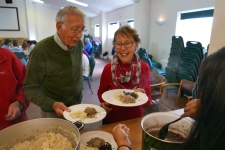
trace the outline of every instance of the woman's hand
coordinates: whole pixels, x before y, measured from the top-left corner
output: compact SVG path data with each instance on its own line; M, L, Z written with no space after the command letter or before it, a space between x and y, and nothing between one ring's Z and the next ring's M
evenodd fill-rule
M133 91L135 92L140 92L145 93L145 90L141 88L138 88Z
M128 136L129 134L130 129L124 124L119 124L115 126L112 133L115 140L118 146L122 145L126 145L130 147L131 147L131 143Z
M181 115L181 118L187 117L191 117L191 118L195 119L199 109L200 109L201 105L201 103L199 99L195 99L193 100L192 100L186 104L186 107L184 109L184 114Z
M63 116L63 111L71 112L69 111L71 111L68 107L63 104L65 103L59 102L55 102L53 105L53 109L57 115L58 116Z
M101 107L105 109L108 114L109 112L113 109L109 107L109 103L105 102L104 102L100 104Z
M22 112L21 107L21 106L19 102L17 101L16 101L12 103L11 104L8 109L8 114L6 116L6 120L10 120L8 121L14 120L21 116L21 110Z

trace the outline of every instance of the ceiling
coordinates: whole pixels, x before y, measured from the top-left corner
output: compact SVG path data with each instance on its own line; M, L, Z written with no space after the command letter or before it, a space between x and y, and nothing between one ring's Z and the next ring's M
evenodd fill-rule
M49 6L54 8L59 9L62 7L64 7L70 5L74 5L78 7L86 13L87 17L92 18L97 16L101 14L101 12L108 12L113 11L117 9L131 5L139 1L137 0L77 0L79 1L88 4L88 7L81 6L67 1L68 0L41 0L44 1L44 4L41 5L44 5Z

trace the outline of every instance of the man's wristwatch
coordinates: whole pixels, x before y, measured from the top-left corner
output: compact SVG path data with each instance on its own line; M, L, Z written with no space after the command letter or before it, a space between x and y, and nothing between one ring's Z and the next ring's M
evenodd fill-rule
M17 102L18 102L20 106L21 107L19 107L21 111L22 111L24 107L23 103L18 100L14 101Z

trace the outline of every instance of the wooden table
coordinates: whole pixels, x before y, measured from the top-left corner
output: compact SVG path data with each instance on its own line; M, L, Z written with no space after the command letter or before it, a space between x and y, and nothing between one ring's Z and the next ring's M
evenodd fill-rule
M130 128L130 132L129 136L130 142L131 140L133 150L141 150L142 140L142 136L141 119L143 118L136 118L138 119L134 119L120 122L119 123L124 124L125 124ZM81 134L89 131L104 131L110 133L112 133L112 130L118 123L111 123L113 124L109 124L101 126L95 127L84 129L80 131Z

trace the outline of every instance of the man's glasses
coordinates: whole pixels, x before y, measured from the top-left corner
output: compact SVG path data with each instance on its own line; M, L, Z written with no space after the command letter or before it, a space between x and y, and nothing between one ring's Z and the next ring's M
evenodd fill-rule
M130 48L133 44L133 41L128 41L130 42L126 42L122 44L123 43L117 42L119 43L115 42L113 44L115 47L116 48L120 49L122 46L123 44L126 48Z
M77 34L85 34L86 30L80 30L76 28L72 28L68 26L63 22L60 22L70 29L72 33Z

